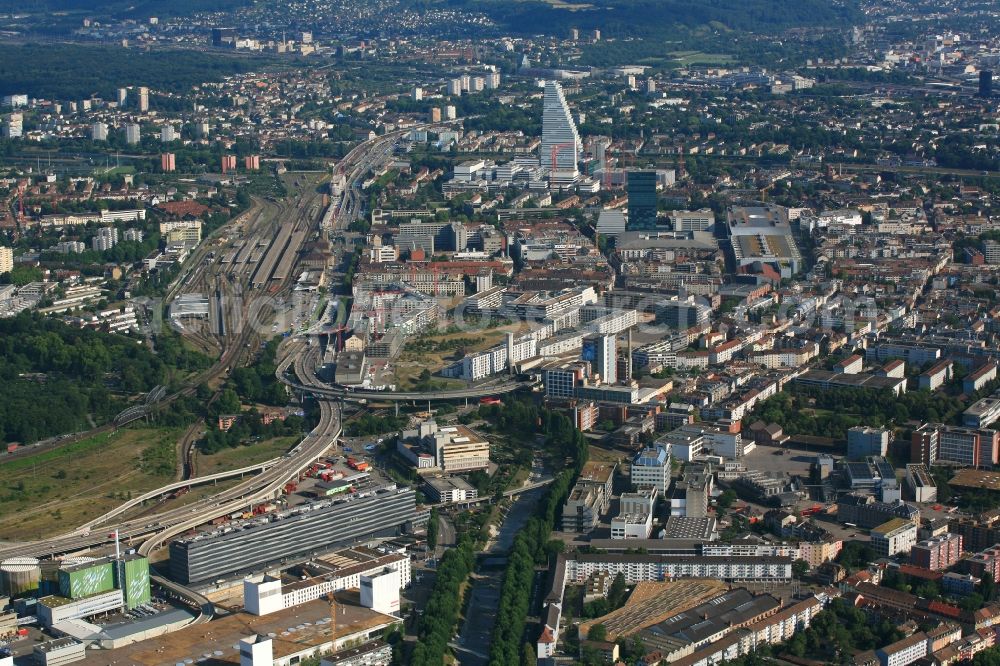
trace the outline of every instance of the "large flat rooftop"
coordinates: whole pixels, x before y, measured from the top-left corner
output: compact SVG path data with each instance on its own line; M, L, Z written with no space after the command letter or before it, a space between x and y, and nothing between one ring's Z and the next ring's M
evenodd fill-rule
M996 491L1000 491L1000 473L973 469L962 469L957 471L954 477L949 481L949 485L977 489L982 489Z
M330 605L326 600L318 600L263 616L255 616L241 611L206 624L190 626L175 632L115 650L88 650L86 659L75 663L84 666L118 666L125 664L136 666L168 666L184 663L188 660L202 664L239 666L240 660L238 643L240 639L254 634L272 638L274 659L278 659L331 642ZM394 622L396 618L359 606L357 590L337 594L337 618L335 634L338 639L364 631L371 631Z
M628 636L644 628L664 621L673 616L721 594L726 590L726 584L716 579L689 579L669 582L641 582L637 584L624 606L604 616L581 624L580 633L585 636L590 627L597 624L603 624L607 630L608 640L615 641L620 636Z

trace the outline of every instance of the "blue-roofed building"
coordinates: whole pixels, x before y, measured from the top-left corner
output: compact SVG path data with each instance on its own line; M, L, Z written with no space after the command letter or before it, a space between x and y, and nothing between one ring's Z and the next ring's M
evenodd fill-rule
M633 460L630 477L632 485L638 488L654 487L661 493L665 493L668 489L671 481L671 455L668 447L660 445L653 448L647 448L639 452Z

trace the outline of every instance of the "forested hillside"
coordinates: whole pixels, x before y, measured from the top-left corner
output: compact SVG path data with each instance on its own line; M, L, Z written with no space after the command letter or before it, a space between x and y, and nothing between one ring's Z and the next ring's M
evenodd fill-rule
M0 320L0 437L6 442L30 443L54 435L83 430L106 422L127 405L129 398L209 364L207 357L185 349L177 338L167 334L157 337L155 353L138 339L86 329L77 329L57 320L24 314L14 318Z

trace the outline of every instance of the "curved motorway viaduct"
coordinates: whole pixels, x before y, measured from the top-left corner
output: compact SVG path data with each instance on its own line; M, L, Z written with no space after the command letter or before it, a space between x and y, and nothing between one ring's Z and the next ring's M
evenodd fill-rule
M293 388L316 396L349 400L407 401L449 400L486 397L504 394L530 387L532 383L515 381L458 389L435 391L361 391L335 387L323 387L315 385L307 385L283 378L282 382Z
M530 387L532 383L521 381L509 381L457 389L434 391L377 391L353 390L338 386L330 386L320 381L314 373L319 349L315 346L306 347L301 339L290 339L286 349L286 355L276 368L275 375L278 380L291 388L320 397L356 401L367 400L400 402L404 401L455 400L471 398L479 398L504 394ZM290 379L286 373L290 366L294 366L294 373L298 380Z
M0 557L19 556L45 557L58 554L79 552L108 544L111 540L108 534L117 528L122 539L133 543L142 542L145 554L168 539L214 519L229 514L278 495L282 487L319 458L341 434L339 412L329 401L320 401L321 412L319 425L292 450L280 458L253 466L248 469L261 469L260 473L210 497L156 514L115 523L105 522L127 509L115 510L67 534L35 542L7 545L0 549ZM204 478L173 483L146 494L155 497L168 490L201 482Z
M262 472L280 462L282 458L276 458L256 464L234 470L226 471L167 484L128 501L105 514L94 519L82 525L76 532L82 533L106 522L144 502L158 498L168 493L184 488L211 483L237 476L241 476L258 472Z

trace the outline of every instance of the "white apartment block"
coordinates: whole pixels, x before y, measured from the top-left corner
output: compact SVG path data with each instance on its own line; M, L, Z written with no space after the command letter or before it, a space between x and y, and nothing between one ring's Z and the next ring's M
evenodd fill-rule
M678 556L639 554L610 554L598 553L566 556L566 580L582 584L592 575L602 571L614 577L620 572L629 584L647 581L661 581L677 578L693 577L714 578L730 581L791 581L792 558L778 557L742 557L720 558L692 556Z

